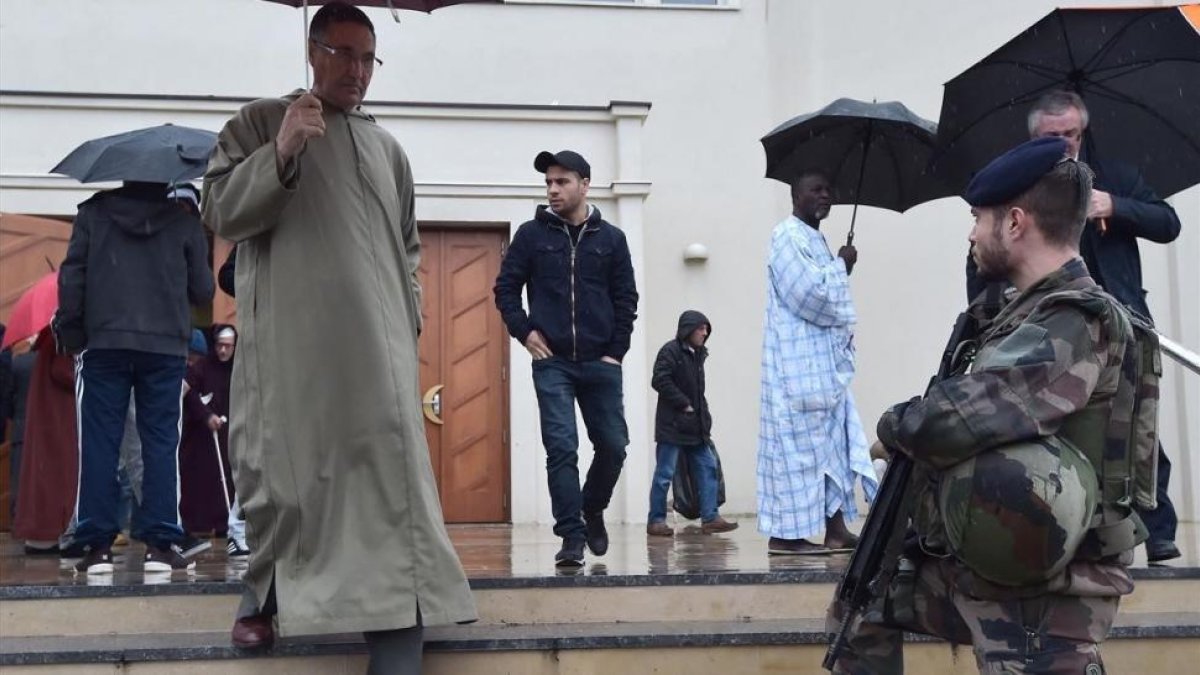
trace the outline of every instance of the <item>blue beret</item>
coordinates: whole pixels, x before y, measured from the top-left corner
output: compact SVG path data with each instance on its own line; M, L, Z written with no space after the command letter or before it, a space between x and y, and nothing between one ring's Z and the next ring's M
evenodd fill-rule
M1030 188L1064 158L1067 148L1067 142L1060 137L1048 136L1028 141L1010 150L993 160L975 175L965 190L964 198L972 207L982 207L1006 205Z
M191 352L202 355L206 355L208 351L205 337L203 332L198 329L193 329L188 349Z

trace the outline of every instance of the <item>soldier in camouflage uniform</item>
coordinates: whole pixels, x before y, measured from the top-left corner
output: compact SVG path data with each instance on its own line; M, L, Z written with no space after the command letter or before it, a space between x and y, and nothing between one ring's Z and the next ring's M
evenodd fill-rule
M1108 519L1128 523L1128 515L1090 500L1084 544L1046 553L1067 539L1064 526L1030 497L1030 481L1004 473L989 479L1001 502L1011 494L1011 510L995 521L997 553L1012 566L1009 579L984 578L947 542L947 522L978 505L979 494L938 485L948 469L988 451L1023 442L1071 441L1088 460L1078 464L1089 470L1109 452L1129 447L1134 382L1124 367L1137 347L1126 317L1089 276L1077 249L1091 190L1091 173L1083 164L1064 158L1065 143L1060 139L1033 140L996 159L973 179L964 198L973 206L972 252L982 274L1012 282L1020 293L982 328L974 362L962 365L963 374L940 381L923 397L893 406L878 422L878 437L888 448L906 453L915 459L913 534L905 543L902 569L850 630L849 642L833 672L872 675L903 673L902 630L929 634L957 644L972 644L980 673L1104 673L1099 647L1115 619L1120 597L1134 589L1128 569L1137 537L1106 544L1095 525ZM1047 556L1061 555L1062 565L1035 582L1028 582L1022 565L1044 566ZM835 603L829 614L831 630L841 621L843 609Z

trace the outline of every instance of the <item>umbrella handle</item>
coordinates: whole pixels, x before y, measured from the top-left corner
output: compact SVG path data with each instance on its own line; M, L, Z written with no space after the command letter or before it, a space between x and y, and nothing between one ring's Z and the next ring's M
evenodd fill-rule
M305 80L305 90L311 90L311 84L309 67L308 63L309 19L309 13L308 0L303 0L303 23L302 27L303 39L302 45L303 53L303 65Z
M854 239L854 231L856 219L858 204L856 201L852 213L852 220L850 228L848 234L847 242L846 246L852 246Z
M852 220L847 241L847 246L852 246L854 237L854 229L864 176L867 157L871 148L873 128L873 120L868 120L867 127L863 140L863 147L854 198L855 198Z

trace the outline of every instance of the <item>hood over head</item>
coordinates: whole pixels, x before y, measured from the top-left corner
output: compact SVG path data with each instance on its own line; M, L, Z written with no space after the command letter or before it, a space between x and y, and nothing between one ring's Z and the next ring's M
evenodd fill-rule
M703 313L696 310L686 310L680 315L676 338L684 342L692 332L702 325L707 326L708 332L705 341L712 335L712 324Z
M120 188L98 192L84 203L103 208L106 215L119 227L129 235L147 237L153 236L175 220L182 212L197 218L189 200L172 199L167 196L171 188L167 184L157 183L126 182Z

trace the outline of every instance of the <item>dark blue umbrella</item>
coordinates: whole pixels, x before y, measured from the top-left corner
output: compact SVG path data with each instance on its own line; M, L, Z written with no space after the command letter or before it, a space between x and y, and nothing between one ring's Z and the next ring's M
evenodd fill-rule
M855 205L848 241L852 242L858 203L903 212L916 204L955 194L929 171L928 163L935 146L936 124L920 117L899 102L870 103L841 97L818 111L799 116L779 126L761 139L767 158L766 176L789 184L805 169L820 169L828 175L835 189L834 203Z
M215 132L187 127L166 124L87 141L79 146L50 171L66 175L85 183L116 181L133 181L175 184L202 176L217 139Z

